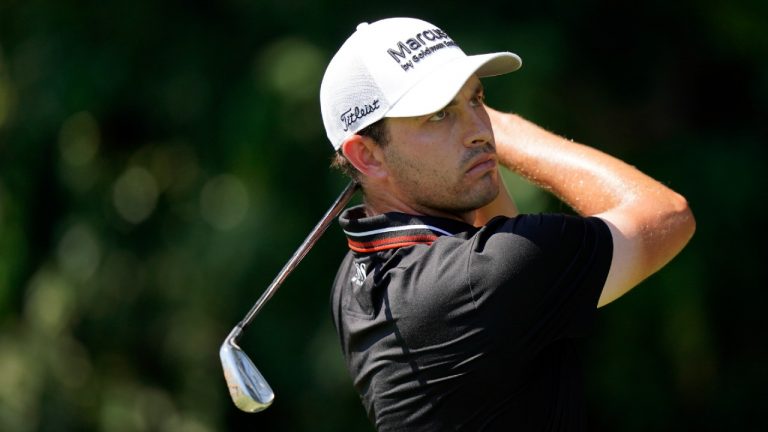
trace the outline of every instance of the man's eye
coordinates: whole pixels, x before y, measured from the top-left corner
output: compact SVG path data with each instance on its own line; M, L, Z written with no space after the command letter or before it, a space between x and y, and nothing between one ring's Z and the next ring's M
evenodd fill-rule
M478 95L473 98L472 98L471 102L472 106L479 106L483 105L485 99L484 95Z
M444 119L447 115L447 114L446 110L440 110L432 115L431 117L430 115L429 121L440 121Z

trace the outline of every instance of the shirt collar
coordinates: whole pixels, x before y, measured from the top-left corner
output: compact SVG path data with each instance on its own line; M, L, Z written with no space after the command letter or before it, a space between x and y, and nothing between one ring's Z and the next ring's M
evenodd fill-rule
M431 245L435 240L442 236L451 236L475 228L465 223L449 219L427 216L421 216L392 212L369 217L365 216L364 206L360 205L345 210L339 218L339 222L347 237L349 248L353 251L360 253L369 253L419 244Z

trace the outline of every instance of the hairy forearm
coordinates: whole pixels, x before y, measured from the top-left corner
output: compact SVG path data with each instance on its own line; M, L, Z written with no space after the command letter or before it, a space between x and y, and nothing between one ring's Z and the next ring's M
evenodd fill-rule
M488 109L494 128L498 154L501 164L542 188L550 191L582 215L595 215L623 205L629 205L650 199L658 205L663 200L674 206L682 197L632 166L616 158L592 148L560 137L516 115L502 113Z

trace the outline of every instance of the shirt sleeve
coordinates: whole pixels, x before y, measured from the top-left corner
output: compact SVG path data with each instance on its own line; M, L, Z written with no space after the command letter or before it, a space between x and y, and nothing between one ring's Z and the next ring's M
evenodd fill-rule
M497 337L509 339L509 348L518 351L536 351L559 339L587 336L593 326L598 302L610 267L613 249L611 233L606 224L598 218L551 214L523 215L514 218L496 218L477 233L469 263L470 285L477 309L483 313Z

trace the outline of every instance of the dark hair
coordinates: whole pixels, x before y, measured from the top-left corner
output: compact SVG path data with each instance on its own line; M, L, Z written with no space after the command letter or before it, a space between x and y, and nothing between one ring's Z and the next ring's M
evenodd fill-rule
M386 122L386 118L382 118L374 123L360 130L357 134L371 138L379 147L386 147L389 142L389 136ZM355 181L360 182L360 173L344 155L340 147L334 155L331 162L331 167L340 171Z

